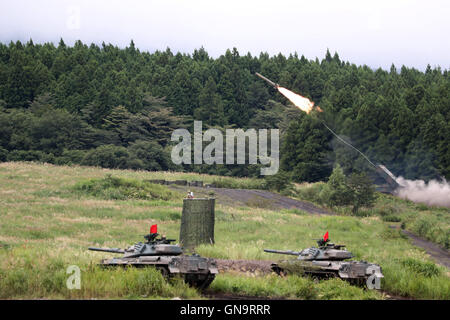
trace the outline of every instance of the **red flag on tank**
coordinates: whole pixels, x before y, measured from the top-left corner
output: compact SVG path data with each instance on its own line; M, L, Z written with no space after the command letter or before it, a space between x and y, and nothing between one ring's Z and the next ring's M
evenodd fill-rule
M150 229L150 233L157 233L157 224L153 225L152 225Z
M323 239L325 241L327 241L329 237L328 231L324 234Z

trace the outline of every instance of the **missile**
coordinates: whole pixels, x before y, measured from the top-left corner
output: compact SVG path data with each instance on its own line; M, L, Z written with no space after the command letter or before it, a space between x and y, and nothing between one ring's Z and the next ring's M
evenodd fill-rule
M279 85L278 84L273 82L267 78L260 74L256 72L255 73L256 75L267 82L273 87L276 89L278 89Z

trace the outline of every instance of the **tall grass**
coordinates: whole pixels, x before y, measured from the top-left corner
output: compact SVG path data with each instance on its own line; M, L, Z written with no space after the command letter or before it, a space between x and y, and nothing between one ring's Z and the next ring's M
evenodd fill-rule
M159 297L168 298L172 297L193 298L198 298L199 294L196 290L187 286L182 279L174 279L168 282L164 279L159 271L152 267L140 269L136 268L103 268L91 263L87 263L86 254L80 253L78 259L73 259L66 253L59 251L57 255L42 248L35 250L19 247L7 252L0 252L3 261L0 267L0 298L63 298L76 299L81 298L85 299L94 298L151 298ZM68 289L66 282L70 274L66 274L67 266L77 264L81 272L81 289Z
M242 178L238 179L229 177L215 177L212 182L216 187L220 188L243 189L263 189L261 190L267 189L267 187L264 179L246 178Z
M306 300L315 300L322 299L326 300L339 299L356 299L360 300L367 299L378 299L383 298L379 292L372 290L364 290L363 288L352 286L342 280L338 279L323 280L319 282L307 277L303 277L292 275L283 278L275 275L269 275L257 277L232 274L220 274L212 284L211 289L217 292L238 294L256 297L297 299Z

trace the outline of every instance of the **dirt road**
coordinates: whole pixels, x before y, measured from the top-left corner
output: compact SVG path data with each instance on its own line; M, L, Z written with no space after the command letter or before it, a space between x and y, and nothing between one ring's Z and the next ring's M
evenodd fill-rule
M450 268L450 255L449 251L441 247L436 244L424 239L419 237L412 233L406 230L402 230L403 233L409 237L412 241L412 244L425 250L431 257L437 263Z
M275 210L278 209L298 209L313 214L320 214L333 215L334 213L314 205L308 202L293 199L279 194L264 190L235 189L221 188L204 188L190 187L196 197L200 197L207 196L213 193L217 203L224 205L256 207ZM187 190L187 187L174 187L170 186L179 190Z

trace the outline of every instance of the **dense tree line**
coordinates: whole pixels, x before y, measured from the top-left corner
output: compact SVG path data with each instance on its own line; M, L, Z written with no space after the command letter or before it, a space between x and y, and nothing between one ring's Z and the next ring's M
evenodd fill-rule
M74 163L107 167L155 170L191 170L228 175L258 175L257 166L193 166L175 167L170 160L170 134L176 128L191 128L193 119L204 120L204 126L219 128L280 128L282 133L281 168L297 181L316 181L328 178L335 163L340 163L346 173L365 171L368 164L359 155L337 141L323 125L322 120L366 154L375 162L383 163L395 173L413 179L429 179L443 176L450 180L450 82L448 71L428 66L425 72L403 66L399 71L393 64L389 71L360 66L341 61L337 53L332 55L327 51L324 59L309 60L296 54L270 56L266 53L241 55L235 47L214 60L202 47L191 54L172 53L170 49L152 53L139 51L132 42L124 50L110 44L88 45L78 41L70 48L62 39L56 47L53 43L35 44L31 41L24 43L0 44L0 161L33 160L62 164ZM313 116L295 110L286 99L255 76L253 72L259 72L276 82L315 101L325 112Z

